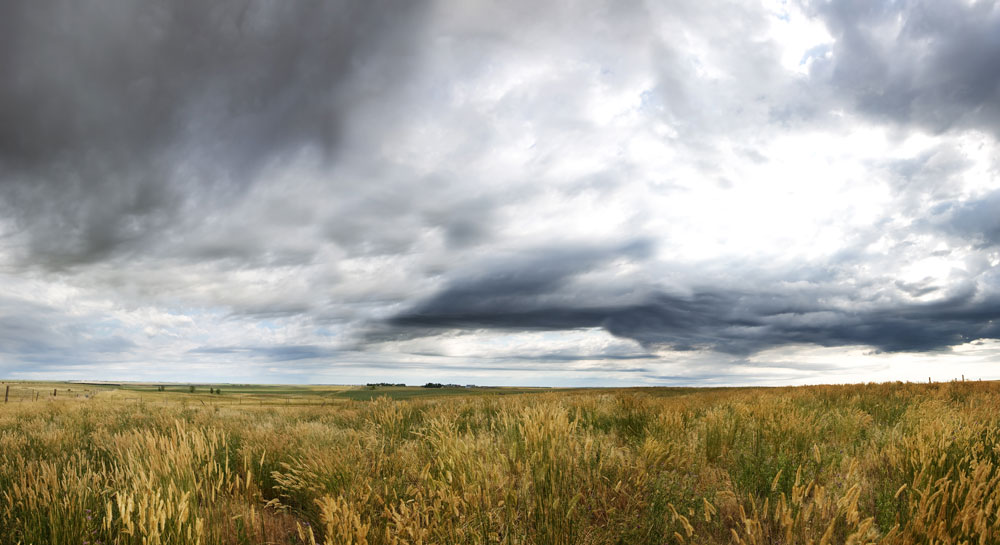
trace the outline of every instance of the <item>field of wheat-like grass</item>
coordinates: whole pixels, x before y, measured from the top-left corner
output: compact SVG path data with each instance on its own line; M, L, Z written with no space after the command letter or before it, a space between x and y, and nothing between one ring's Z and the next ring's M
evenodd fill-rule
M212 404L172 392L133 400L110 389L86 398L50 397L0 405L0 545L249 544L531 544L796 543L973 544L1000 543L1000 383L954 382L939 384L881 384L765 389L695 390L605 390L365 401L343 399L319 404Z

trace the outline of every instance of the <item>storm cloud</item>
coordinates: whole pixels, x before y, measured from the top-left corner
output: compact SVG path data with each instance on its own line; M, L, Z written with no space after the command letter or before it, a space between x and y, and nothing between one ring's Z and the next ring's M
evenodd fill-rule
M888 352L911 351L938 351L975 340L1000 338L1000 304L996 294L980 295L972 288L932 302L871 302L838 287L817 285L744 291L736 289L700 288L689 294L651 293L625 296L617 305L603 300L599 291L582 298L578 292L568 292L567 272L528 267L517 271L504 271L472 281L459 282L412 309L390 319L393 326L415 328L427 335L446 329L528 329L551 330L601 328L616 336L633 340L650 349L665 348L678 351L709 350L742 356L785 345L851 346L862 345ZM933 289L899 286L910 295L918 297L932 293ZM836 295L843 296L838 305L829 300Z
M994 2L946 2L928 1L882 2L845 1L811 3L808 8L825 22L835 40L831 46L812 53L831 52L830 57L822 56L812 65L811 75L830 85L835 92L845 94L857 109L867 115L905 125L912 125L934 132L974 128L1000 134L1000 68L995 61L1000 53L1000 18Z
M85 2L9 3L0 8L0 69L5 76L0 91L0 193L13 229L25 233L26 262L53 268L100 261L123 251L138 251L152 239L176 231L178 222L188 222L240 197L268 164L305 149L330 162L336 158L347 112L359 102L383 99L414 64L412 41L420 28L421 2L398 5L376 2L296 2L292 4L252 0L215 2L210 6L195 1L126 3L98 0Z
M60 0L0 6L0 373L14 377L321 382L465 382L504 384L788 383L924 377L960 367L987 377L1000 347L1000 196L1000 11L995 2L703 2L405 2L228 0L205 2Z

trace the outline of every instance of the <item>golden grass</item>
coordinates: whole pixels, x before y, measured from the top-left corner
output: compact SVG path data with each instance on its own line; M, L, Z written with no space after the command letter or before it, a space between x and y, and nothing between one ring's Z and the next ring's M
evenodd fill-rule
M1000 543L1000 384L959 382L929 385L900 383L775 389L709 390L601 390L521 395L486 395L405 401L344 402L326 405L253 406L187 403L175 392L163 403L130 401L127 396L106 391L97 396L32 398L0 406L0 545L249 544L596 544L600 543L831 544Z

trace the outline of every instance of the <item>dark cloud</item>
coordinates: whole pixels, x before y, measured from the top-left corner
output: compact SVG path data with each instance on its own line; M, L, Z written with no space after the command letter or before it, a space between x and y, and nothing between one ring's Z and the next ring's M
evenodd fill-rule
M398 315L389 321L390 325L421 328L453 327L460 324L460 328L565 329L599 326L604 317L605 309L570 305L572 301L619 298L624 295L609 289L606 293L581 293L573 288L572 283L579 276L605 267L617 260L640 261L647 258L651 249L648 242L639 241L620 246L548 248L499 257L479 263L474 272L466 272L445 289L409 312Z
M881 1L846 0L809 3L810 10L823 19L835 40L830 57L818 57L812 66L812 77L832 87L835 92L847 97L858 110L879 120L888 120L904 126L916 126L937 133L951 129L976 128L1000 135L1000 65L996 61L1000 54L1000 11L994 1L967 2L960 0L920 0L897 2Z
M646 290L647 295L607 305L607 293L581 293L572 289L569 270L581 275L580 267L599 267L597 262L582 260L565 269L528 268L456 282L428 300L386 322L402 334L427 335L449 330L499 329L504 330L561 330L601 327L613 335L634 340L647 347L686 351L703 350L742 355L787 345L852 346L867 345L886 352L942 350L977 339L1000 339L1000 300L994 295L978 293L974 285L952 290L933 302L909 303L881 298L863 299L862 293L849 291L843 286L813 284L806 288L760 287L749 281L743 289L713 287L696 289L690 294L682 295ZM923 285L901 285L902 290L919 297L939 290ZM375 340L392 338L382 330Z
M896 281L895 285L900 289L913 297L921 297L939 291L942 287L933 285L933 283L927 280L917 282L912 282Z
M950 203L942 208L936 218L929 222L947 233L958 237L970 244L981 248L1000 246L1000 189L987 194L980 198L971 200L961 203Z
M422 2L400 4L347 0L331 2L312 0L288 3L259 0L225 0L209 4L192 0L165 3L148 0L130 3L90 0L82 2L6 3L0 9L0 202L26 236L26 246L33 264L57 268L104 259L121 250L140 250L168 233L182 213L186 222L234 200L267 164L304 149L329 159L338 150L346 115L361 102L378 100L391 92L412 61L415 49L408 45L420 27Z

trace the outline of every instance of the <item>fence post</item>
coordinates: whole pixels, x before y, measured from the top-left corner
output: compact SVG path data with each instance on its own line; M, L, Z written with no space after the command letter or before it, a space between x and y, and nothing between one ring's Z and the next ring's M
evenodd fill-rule
M4 403L7 403L8 401L9 392L10 386L8 385L6 385Z

